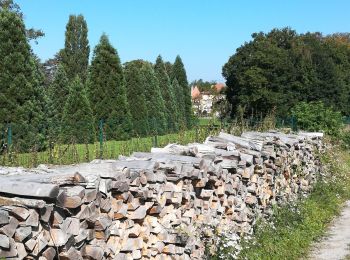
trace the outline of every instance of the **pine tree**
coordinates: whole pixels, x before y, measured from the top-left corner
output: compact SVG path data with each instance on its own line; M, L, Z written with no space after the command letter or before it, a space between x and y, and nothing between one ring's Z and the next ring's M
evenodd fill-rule
M49 131L50 141L55 141L60 133L61 124L63 113L64 105L68 97L69 93L69 84L67 76L65 71L62 65L59 65L57 71L51 84L48 89L48 115Z
M131 122L131 116L127 100L124 77L123 71L117 51L110 43L106 35L102 35L99 44L95 47L91 65L89 70L88 93L94 116L98 120L103 120L105 128L105 133L108 139L125 139L130 137L132 127Z
M20 150L41 149L43 140L38 123L42 120L43 114L41 110L42 106L42 100L40 100L40 80L35 61L26 38L24 23L18 15L7 10L2 10L0 13L0 104L0 130L4 129L6 125L11 123L12 127L13 139L14 145Z
M89 56L90 49L87 35L88 31L86 21L82 15L74 16L76 15L70 15L69 20L66 27L65 38L65 46L61 53L62 57L62 63L67 74L67 76L70 81L74 80L76 76L80 77L83 83L85 82L87 76L87 72Z
M126 84L126 88L128 101L130 105L130 110L132 118L133 129L135 134L139 136L146 136L149 132L149 128L147 106L146 99L144 93L143 86L144 82L142 74L139 68L138 61L133 61L125 63L124 68L124 72Z
M192 106L190 90L189 86L185 69L182 61L180 57L181 56L177 56L174 63L172 67L172 70L171 77L173 81L176 78L181 88L182 88L184 101L183 105L185 113L184 116L186 120L187 127L191 127L193 123L193 117ZM178 105L181 106L181 104Z
M166 71L166 69L163 61L161 56L159 55L157 58L156 62L154 67L156 76L158 79L162 95L165 105L166 110L165 111L167 123L168 130L173 132L178 130L179 124L178 126L178 121L179 117L178 112L174 91L169 77Z
M70 85L69 90L69 94L66 102L64 106L62 121L61 126L61 141L65 143L90 143L94 142L95 138L95 125L92 111L86 92L85 88L78 76L74 80Z
M158 80L156 76L152 65L148 62L143 61L141 65L141 71L143 79L143 87L144 93L146 100L148 116L148 120L151 133L160 134L165 134L166 130L165 105L161 93Z

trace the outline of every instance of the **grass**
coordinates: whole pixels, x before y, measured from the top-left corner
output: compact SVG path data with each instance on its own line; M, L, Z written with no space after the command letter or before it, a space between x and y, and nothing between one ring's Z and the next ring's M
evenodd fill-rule
M322 156L322 162L328 166L328 172L332 173L331 176L318 182L309 197L299 201L294 205L283 206L275 209L274 216L270 224L264 223L257 224L253 240L243 242L243 249L238 257L241 259L299 259L306 256L312 242L321 237L324 233L328 224L341 209L343 203L350 198L350 155L348 150L336 150Z
M200 117L199 119L198 117L198 122L199 126L210 126L214 125L219 126L220 124L220 120L218 118L214 117L215 118L209 117Z
M97 158L110 159L116 159L119 155L123 155L127 156L136 151L143 152L149 152L153 146L163 147L169 143L187 144L193 142L203 142L206 137L211 134L214 134L217 130L216 128L202 127L197 127L199 128L161 136L157 136L156 141L154 136L138 138L133 138L129 140L121 141L109 140L111 141L104 141L101 148L99 141L93 144L81 144L55 145L52 148L42 152L18 153L14 152L0 156L0 165L13 166L34 167L40 164L69 164L87 162Z

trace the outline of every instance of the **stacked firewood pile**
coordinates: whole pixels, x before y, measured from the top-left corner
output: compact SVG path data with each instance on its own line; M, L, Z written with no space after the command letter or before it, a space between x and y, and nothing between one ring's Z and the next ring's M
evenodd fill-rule
M42 166L30 170L18 168L0 168L0 258L13 259L154 259L202 259L205 251L204 239L199 231L202 225L214 224L220 230L228 229L238 236L252 232L252 227L257 217L269 215L273 204L293 199L298 196L309 192L321 168L315 152L322 150L321 134L306 134L290 135L274 132L264 133L248 132L239 137L221 133L217 136L208 137L204 144L193 143L186 146L170 144L164 148L153 148L151 153L135 153L128 157L122 157L117 160L96 160L90 163L68 166ZM208 232L203 235L210 238L213 234Z

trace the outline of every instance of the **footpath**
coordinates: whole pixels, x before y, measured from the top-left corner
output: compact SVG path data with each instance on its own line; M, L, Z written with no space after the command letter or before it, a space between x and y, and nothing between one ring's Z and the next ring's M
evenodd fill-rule
M341 213L338 217L333 220L330 226L323 239L318 242L316 242L312 248L311 253L309 259L316 260L337 260L350 259L350 201L347 201Z

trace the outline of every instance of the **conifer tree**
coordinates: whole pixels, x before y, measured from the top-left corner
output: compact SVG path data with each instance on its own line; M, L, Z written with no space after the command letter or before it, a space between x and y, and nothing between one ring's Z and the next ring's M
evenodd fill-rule
M124 77L123 71L117 51L110 43L106 35L102 35L99 43L95 48L89 72L88 91L90 101L95 119L98 120L103 120L105 128L105 133L108 139L125 139L130 137L132 127L131 124L131 116L127 100Z
M5 10L12 12L19 16L22 21L24 15L19 5L12 0L0 0L0 11ZM37 39L44 36L45 35L43 31L32 28L28 29L25 29L27 39L30 40L35 40L36 44L37 43Z
M165 105L161 93L158 80L156 76L152 65L148 62L142 61L141 70L142 75L143 79L143 88L146 101L148 116L148 120L151 133L160 134L165 134L166 130Z
M27 41L24 23L16 13L3 9L0 13L0 106L0 128L4 129L8 123L12 125L13 141L14 145L19 149L23 150L36 149L41 148L43 139L40 133L38 125L43 116L42 111L42 100L40 100L40 79L35 62L35 59L31 53L29 45Z
M182 61L180 57L181 56L177 56L174 63L172 67L172 70L171 77L173 81L176 78L179 84L182 89L184 103L183 104L184 109L185 113L184 116L186 120L187 127L191 127L193 123L193 117L192 106L190 89L187 78L186 72Z
M173 88L175 93L176 93L175 98L178 110L179 118L178 120L180 128L186 127L187 126L185 114L184 103L184 97L182 89L178 82L176 78L175 78L172 83Z
M62 121L61 132L61 140L65 143L90 143L94 142L95 138L95 133L94 120L92 110L89 101L87 97L86 90L78 75L70 85L69 90L69 94L66 102L64 106Z
M59 65L56 73L53 80L48 89L48 114L49 134L51 141L56 140L60 132L61 124L63 113L64 105L68 97L69 93L69 84L67 76L65 71L62 65Z
M144 93L143 86L144 82L142 74L139 68L138 61L133 61L125 63L124 68L124 72L126 84L126 88L128 101L130 105L130 111L132 118L132 122L134 133L138 136L146 136L149 132L148 114L146 100Z
M178 112L175 95L174 92L170 79L166 71L166 69L163 61L161 56L159 55L157 58L156 62L154 67L156 76L158 79L162 95L165 105L166 111L165 109L168 130L173 132L178 130L179 124L178 126L178 121L179 117Z
M172 68L173 64L171 62L167 61L165 62L164 62L166 70L167 73L170 79L172 80L171 75L172 72Z
M88 30L86 22L82 15L74 16L76 15L70 15L69 20L66 27L65 38L65 46L61 54L62 63L67 74L67 76L70 81L74 80L76 76L79 76L83 83L85 82L87 74L89 55L90 49L88 39Z

